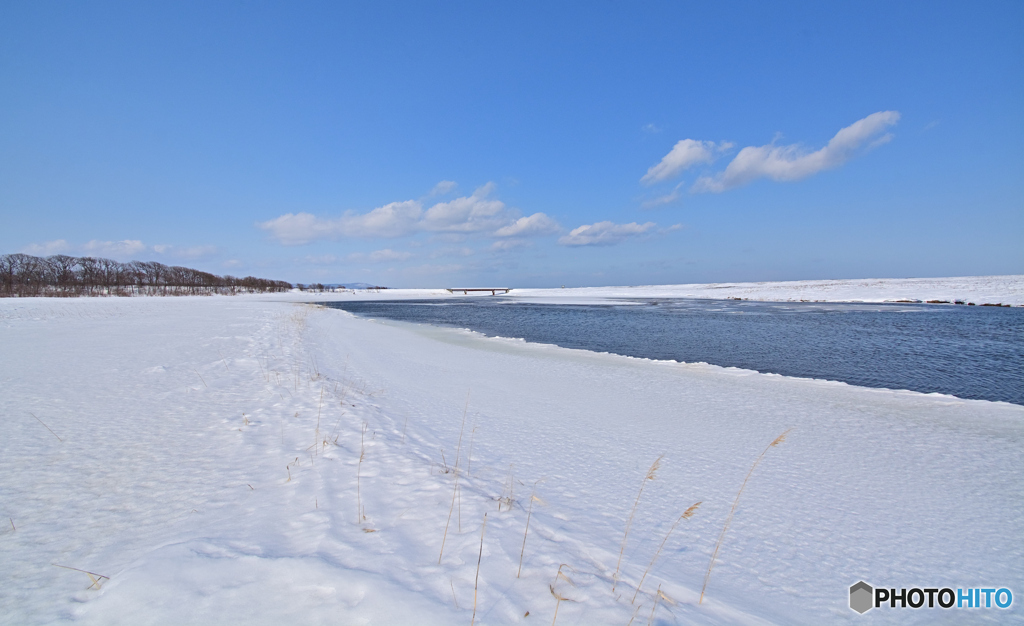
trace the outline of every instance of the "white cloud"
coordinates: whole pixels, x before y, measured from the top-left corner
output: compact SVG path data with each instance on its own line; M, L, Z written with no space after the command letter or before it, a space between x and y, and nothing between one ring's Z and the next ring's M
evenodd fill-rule
M401 202L395 202L376 208L366 214L356 214L350 211L335 219L320 218L308 213L287 213L269 221L257 223L258 227L267 231L283 245L300 245L323 239L335 239L343 237L396 237L409 234L417 230L417 225L423 213L421 204L414 200Z
M528 246L530 245L528 241L522 239L512 238L510 239L505 239L496 241L489 247L493 251L506 252L512 250Z
M437 249L433 251L429 254L430 258L463 257L471 256L476 253L472 248L466 247L458 247L450 246Z
M590 225L584 225L572 230L569 234L562 237L558 240L559 245L572 246L599 245L611 245L619 243L628 238L643 234L656 227L656 223L650 222L641 225L634 222L626 224L618 224L608 221L603 221Z
M405 272L411 275L430 276L435 276L441 274L449 274L458 272L463 270L464 266L460 264L437 265L431 264L422 265L406 269Z
M640 128L642 131L653 134L658 133L662 131L662 129L653 123L649 123Z
M406 236L421 232L437 233L441 237L459 238L472 234L484 234L498 236L545 234L559 229L556 223L541 212L521 219L519 212L509 208L501 201L490 196L496 187L492 182L477 188L472 195L437 203L425 209L421 201L413 200L391 203L362 214L349 211L337 218L323 218L307 213L288 213L256 225L284 245L302 245L316 240L352 237L373 238Z
M882 134L885 130L899 121L901 115L896 111L880 111L872 114L842 129L821 149L807 154L800 145L777 146L773 143L765 146L750 146L742 149L724 171L713 177L700 177L694 185L692 191L717 193L743 185L759 178L767 178L783 182L803 179L826 169L838 167L851 159L865 143L873 139L868 149L885 143L892 138L892 134Z
M425 230L436 232L450 232L469 233L493 230L502 226L510 220L505 205L501 201L487 198L495 187L493 183L488 183L475 191L471 196L457 198L449 202L438 203L426 210L419 225Z
M158 254L169 256L175 258L193 260L214 256L219 253L219 249L215 246L210 245L181 248L176 246L163 244L152 245L152 250Z
M676 143L670 152L657 164L651 167L641 179L642 184L648 185L673 179L687 169L701 163L711 163L715 157L715 153L729 149L733 145L728 143L717 144L710 141L701 141L690 139L683 139Z
M446 180L442 180L435 185L429 195L432 196L440 196L452 192L457 186L457 182Z
M641 208L652 208L672 203L679 199L681 196L681 190L682 183L679 183L670 193L656 197L641 203Z
M117 241L107 241L91 240L81 247L88 255L128 258L146 251L147 247L139 240L126 240Z
M412 233L416 228L416 223L422 214L422 208L419 202L410 200L401 202L394 202L374 209L368 213L361 215L348 213L337 221L336 227L341 235L358 237L396 237Z
M323 255L316 255L318 256L308 255L304 258L306 262L315 265L333 265L338 263L340 259L336 256L331 254L327 254Z
M554 220L545 214L539 212L532 215L520 218L514 222L496 230L494 235L498 237L505 237L539 235L550 234L561 230L560 225Z
M21 253L37 256L47 256L69 252L71 247L66 240L60 239L39 244L33 243L26 246L21 249Z
M358 261L374 263L378 263L396 261L403 261L408 259L413 255L405 251L395 251L391 249L382 249L367 253L351 253L347 258L351 261Z
M148 246L140 240L129 240L111 241L93 240L81 245L73 245L62 239L40 244L29 244L22 251L28 254L43 256L62 253L99 257L110 257L122 260L137 260L144 254L156 254L174 259L193 260L212 257L220 253L219 247L208 245L181 247L165 244Z

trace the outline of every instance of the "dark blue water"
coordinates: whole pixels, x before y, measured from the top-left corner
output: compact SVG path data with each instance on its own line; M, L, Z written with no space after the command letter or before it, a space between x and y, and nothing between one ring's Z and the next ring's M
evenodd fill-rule
M515 337L530 341L645 358L708 363L787 375L842 381L863 386L945 393L963 398L1024 403L1024 308L911 305L780 303L672 299L620 301L603 305L532 304L498 297L439 300L324 303L359 315L471 329L490 336Z

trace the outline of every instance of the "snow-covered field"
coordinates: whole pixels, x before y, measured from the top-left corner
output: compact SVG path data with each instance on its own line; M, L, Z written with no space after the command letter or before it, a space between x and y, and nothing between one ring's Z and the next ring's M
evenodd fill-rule
M469 624L476 605L476 623L551 623L565 624L726 623L1021 622L1024 565L1024 406L768 375L707 365L658 362L480 336L476 333L366 319L293 301L293 295L270 297L0 300L0 552L6 581L0 588L0 623L27 624L75 621L90 624L293 623ZM785 291L766 285L737 285L714 296L776 299L954 299L1021 304L1021 276L942 287L842 287L843 281ZM876 609L861 616L848 609L848 587L859 580L887 587L1009 587L1017 596L1008 610ZM712 553L744 477L769 443L788 429L786 441L769 449L749 479L717 556L702 605L697 603ZM638 584L679 514L700 500L699 510L676 526L637 592ZM616 588L612 589L627 520L642 485ZM644 476L659 454L665 457L652 482ZM432 295L425 291L380 293L377 297ZM103 575L98 590L88 575L59 565ZM529 290L532 298L563 290ZM616 290L580 296L615 297Z
M780 282L662 285L627 287L604 287L561 289L518 289L513 292L517 297L526 298L554 299L565 297L570 299L639 298L679 298L742 299L766 301L863 302L935 301L948 303L1001 304L1015 306L1024 306L1024 275L1009 276L891 279L816 280Z
M878 303L887 302L926 302L1024 306L1024 275L895 279L856 279L745 283L722 283L574 288L513 288L505 297L536 302L597 303L611 299L636 298L742 299L759 301L856 302ZM447 298L491 296L490 293L453 293L443 289L391 289L380 291L354 290L336 293L312 294L278 294L275 298L321 300ZM509 287L505 285L460 285L464 287Z

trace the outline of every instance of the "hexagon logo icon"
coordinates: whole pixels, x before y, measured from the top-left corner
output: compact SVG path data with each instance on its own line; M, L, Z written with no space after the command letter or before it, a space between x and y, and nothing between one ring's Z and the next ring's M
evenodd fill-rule
M850 608L860 614L862 614L872 608L873 600L873 588L862 580L850 587Z

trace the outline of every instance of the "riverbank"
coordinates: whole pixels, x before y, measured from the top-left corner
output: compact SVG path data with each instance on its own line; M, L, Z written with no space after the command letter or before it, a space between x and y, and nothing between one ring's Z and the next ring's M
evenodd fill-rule
M464 331L361 319L340 311L281 301L287 296L267 296L0 301L0 379L6 391L0 399L0 502L11 526L0 533L0 557L12 575L0 595L2 623L337 623L469 623L476 597L476 623L547 623L558 610L557 623L627 623L632 615L665 623L831 623L864 619L847 608L848 587L860 579L879 586L1024 587L1023 407L777 376L708 365L665 363L485 337ZM788 430L785 442L769 449L747 483L719 550L703 603L698 603L711 556L747 471L769 443ZM940 610L880 611L875 620L930 623ZM996 620L1020 619L1017 605L971 614ZM682 512L700 500L700 507L659 546ZM619 569L615 574L625 528L642 484ZM97 590L87 574L54 566L74 567L104 576ZM658 456L665 455L653 481L643 479Z

